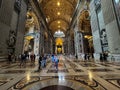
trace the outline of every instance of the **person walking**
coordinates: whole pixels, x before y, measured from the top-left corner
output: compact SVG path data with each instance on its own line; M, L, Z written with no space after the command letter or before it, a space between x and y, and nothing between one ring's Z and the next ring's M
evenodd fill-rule
M31 66L32 66L36 65L34 64L35 62L35 58L34 54L31 54L30 56L31 62Z
M45 55L43 55L43 67L46 67L46 59L47 59Z
M100 53L100 62L103 62L103 55L104 54Z
M52 63L52 67L56 66L54 65L55 63L55 59L53 54L51 58Z
M43 56L41 55L40 55L38 63L39 64L38 69L38 73L40 71L41 67L42 60Z
M58 65L59 61L57 57L57 56L54 57L55 61L55 64L56 72L58 72Z
M108 62L107 61L108 54L105 52L104 51L103 56L104 63Z
M26 66L26 58L25 54L21 54L21 56L20 67L24 66L25 68Z
M11 64L12 60L12 54L10 52L8 55L8 63Z

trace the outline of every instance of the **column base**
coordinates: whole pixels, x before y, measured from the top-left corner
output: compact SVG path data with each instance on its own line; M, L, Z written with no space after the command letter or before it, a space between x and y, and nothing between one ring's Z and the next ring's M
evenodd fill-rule
M116 62L120 62L120 54L109 54L108 56L108 60L112 62L115 61Z
M94 53L94 60L96 61L100 61L100 54L98 53Z

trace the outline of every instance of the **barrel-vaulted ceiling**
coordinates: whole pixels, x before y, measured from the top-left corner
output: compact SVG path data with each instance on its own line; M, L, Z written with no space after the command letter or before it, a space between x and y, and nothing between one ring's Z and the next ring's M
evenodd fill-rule
M39 0L39 3L42 9L44 16L45 14L46 21L48 25L50 30L52 30L52 34L53 33L58 30L60 30L64 32L68 29L72 19L72 17L74 13L77 3L78 0Z

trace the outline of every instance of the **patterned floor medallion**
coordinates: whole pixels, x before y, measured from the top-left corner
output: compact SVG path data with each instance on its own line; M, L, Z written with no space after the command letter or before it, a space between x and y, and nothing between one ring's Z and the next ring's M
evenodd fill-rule
M107 62L102 64L99 62L85 62L79 61L77 62L73 60L68 58L64 58L64 60L60 60L58 65L59 69L60 70L56 71L55 66L52 66L52 62L50 60L49 64L48 62L46 67L41 69L40 72L37 71L38 67L38 62L37 60L34 67L32 67L31 68L30 63L29 61L26 65L26 67L21 67L19 66L19 62L10 64L4 63L0 63L0 90L38 90L45 89L49 86L54 85L58 85L54 87L58 88L59 85L62 85L69 88L69 89L71 88L74 90L111 90L112 87L112 90L119 90L120 88L120 76L119 72L120 68L120 63L115 63ZM62 90L68 90L64 88L63 88ZM103 82L106 80L108 83ZM18 77L19 78L14 78L14 77ZM108 86L111 85L111 87ZM94 78L92 77L95 76ZM54 90L53 88L52 90Z
M107 81L117 87L120 88L120 75L104 75L106 76L101 76L101 78L105 79Z
M88 76L67 76L63 77L65 76L61 77L63 76L59 77L59 76L45 77L43 77L33 76L29 78L29 80L26 78L24 78L17 83L13 86L8 89L9 90L24 90L25 87L29 86L33 87L31 86L35 86L34 83L37 82L44 82L44 79L46 81L47 79L47 82L53 80L51 79L55 79L59 80L59 78L63 78L69 80L73 80L71 81L81 83L81 85L85 85L80 87L84 87L84 89L81 90L87 90L89 89L85 89L89 87L90 89L89 90L108 90L101 85L101 84L94 80L90 80ZM67 89L57 89L60 90L67 90ZM42 90L48 90L44 88L45 89L39 89ZM71 90L69 88L68 90ZM51 89L54 90L56 89ZM51 90L50 88L49 90Z
M0 86L1 86L10 81L11 80L13 80L13 78L10 78L0 77Z
M120 88L120 79L106 79L107 81L116 86L119 88Z
M89 79L89 77L87 76L75 76L74 79L75 80L86 85L87 86L88 86L94 90L108 90L105 88L99 83L95 80L93 79Z
M36 82L40 80L40 77L36 76L32 76L32 77L27 78L29 77L25 78L24 78L17 83L13 86L8 89L9 90L14 90L12 89L16 90L20 90L24 88L26 86Z

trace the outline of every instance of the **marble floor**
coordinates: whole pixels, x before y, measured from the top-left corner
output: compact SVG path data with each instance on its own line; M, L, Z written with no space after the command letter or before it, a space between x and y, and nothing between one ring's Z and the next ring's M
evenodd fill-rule
M39 71L41 72L37 72L38 64L36 59L36 61L35 66L31 66L29 62L28 60L26 66L27 67L20 67L18 62L10 64L3 62L0 63L0 90L120 90L120 63L113 63L109 62L105 63L96 62L90 61L92 62L86 62L79 60L77 60L77 61L67 57L63 56L59 56L59 69L57 73L54 66L49 59L47 62L47 64L46 68L41 68L43 69Z

